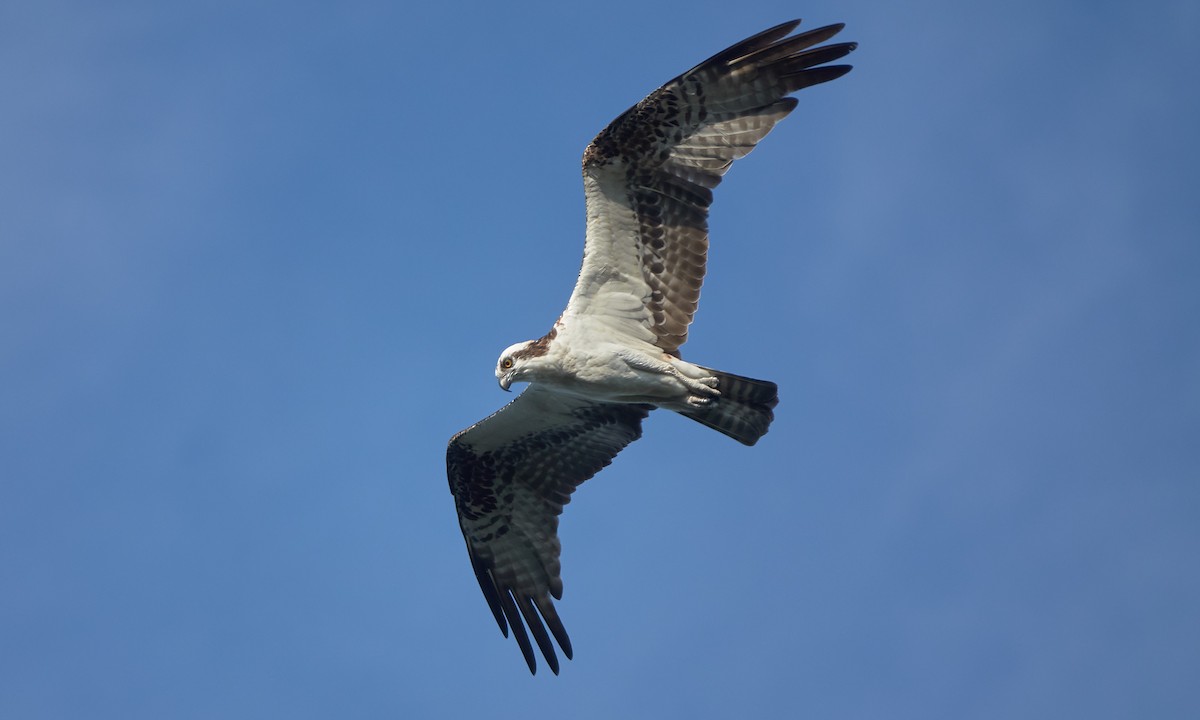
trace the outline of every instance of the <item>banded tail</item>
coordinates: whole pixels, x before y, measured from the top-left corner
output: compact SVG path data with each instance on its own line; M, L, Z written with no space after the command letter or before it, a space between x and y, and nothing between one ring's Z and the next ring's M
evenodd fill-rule
M752 446L766 433L773 418L773 408L778 404L778 389L776 383L744 377L708 368L704 368L719 380L716 388L722 394L706 407L679 413L722 433L748 446Z

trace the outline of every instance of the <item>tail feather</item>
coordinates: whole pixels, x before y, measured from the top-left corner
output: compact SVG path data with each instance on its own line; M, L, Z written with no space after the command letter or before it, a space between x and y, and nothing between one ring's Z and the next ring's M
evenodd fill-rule
M748 378L720 371L704 368L719 380L716 388L722 394L706 407L681 411L681 414L737 440L746 445L753 445L766 433L773 418L773 409L778 403L778 387L772 382Z

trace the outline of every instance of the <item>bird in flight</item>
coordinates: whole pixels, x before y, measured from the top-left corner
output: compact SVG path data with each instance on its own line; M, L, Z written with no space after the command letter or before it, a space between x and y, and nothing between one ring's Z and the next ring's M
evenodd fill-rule
M551 635L567 658L572 658L572 645L551 599L562 599L557 521L572 492L641 435L641 422L656 407L674 411L750 446L767 432L777 400L777 385L683 361L680 353L698 304L708 248L707 217L713 191L735 159L743 157L798 104L792 93L843 76L851 67L828 64L855 50L856 43L822 44L843 30L839 23L791 35L801 22L796 19L761 32L726 49L670 81L612 121L586 148L582 160L587 222L582 267L567 306L546 336L507 347L500 355L494 374L503 390L524 381L529 387L501 410L451 437L447 451L447 476L474 572L502 634L512 631L532 674L537 672L530 634L555 675L560 668Z

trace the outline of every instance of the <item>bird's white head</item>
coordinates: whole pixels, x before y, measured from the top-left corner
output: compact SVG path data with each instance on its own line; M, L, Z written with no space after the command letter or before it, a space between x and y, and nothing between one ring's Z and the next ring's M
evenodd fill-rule
M506 391L510 391L512 383L520 381L525 378L529 370L529 361L535 356L533 347L536 341L531 340L514 344L506 348L501 354L497 362L495 374L501 388Z

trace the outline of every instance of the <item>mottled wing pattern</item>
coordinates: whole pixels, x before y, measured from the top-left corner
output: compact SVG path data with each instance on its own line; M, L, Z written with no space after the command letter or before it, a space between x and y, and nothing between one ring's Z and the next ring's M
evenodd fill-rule
M592 142L582 156L588 221L583 267L565 315L597 314L673 354L684 342L697 306L705 270L708 244L707 217L713 191L733 161L746 155L797 103L787 95L809 86L835 79L851 69L843 65L817 67L847 55L855 48L854 42L812 47L836 35L844 25L832 25L787 37L800 24L797 20L766 30L718 54L664 85L613 121Z
M641 422L653 407L646 405L619 405L593 402L543 390L534 384L498 412L452 437L447 450L447 471L462 530L479 584L505 637L510 625L531 672L536 672L536 663L525 624L555 675L559 672L558 658L546 630L547 626L568 659L572 656L570 641L550 598L561 599L560 544L557 534L558 517L574 489L612 461L618 452L641 435Z

